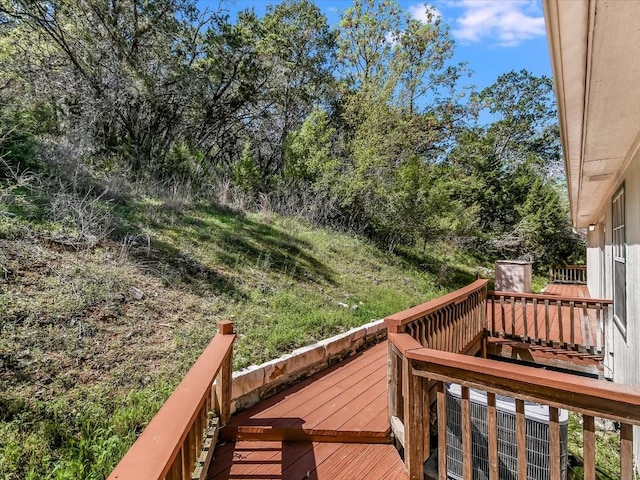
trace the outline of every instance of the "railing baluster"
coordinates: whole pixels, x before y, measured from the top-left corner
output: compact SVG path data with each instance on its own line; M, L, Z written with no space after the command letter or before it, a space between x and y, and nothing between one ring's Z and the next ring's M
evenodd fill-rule
M512 319L511 326L511 336L515 338L516 332L516 320L515 297L512 296L510 300L511 308L511 321Z
M564 328L562 314L562 302L561 300L557 300L558 313L557 322L558 320L559 336L559 340L561 345L564 344Z
M462 315L459 319L458 323L462 322L462 324L458 326L457 330L459 331L459 343L456 347L459 352L465 346L469 340L469 336L468 335L472 324L471 322L472 316L469 308L470 300L469 298L462 303L460 304L462 311Z
M504 337L506 334L506 329L505 308L505 304L504 306L505 299L504 295L500 295L501 315L502 324L502 328L501 337Z
M449 340L450 338L449 350L450 352L457 351L458 346L457 345L458 333L460 330L460 328L454 328L456 320L460 318L461 304L453 305L450 312L449 327Z
M166 480L182 480L182 456L180 451L174 460L166 476Z
M553 407L549 407L549 441L550 479L560 479L561 466L560 461L560 437L559 414L558 408Z
M516 398L516 434L517 456L517 463L518 479L527 479L527 467L526 444L526 429L525 414L524 401Z
M570 330L570 341L572 345L572 346L576 345L575 336L575 305L574 301L570 301L569 304L569 308Z
M488 300L491 302L491 317L492 333L497 331L496 330L496 324L495 326L496 321L496 317L495 312L496 312L495 305L495 296Z
M523 330L524 328L523 336L523 340L527 341L528 337L529 337L528 333L527 312L527 302L525 298L522 298L521 302L522 306L523 314Z
M595 341L597 344L597 328L598 330L597 319L595 324L596 332L591 331L592 322L590 321L588 307L586 302L582 302L582 322L583 326L582 328L583 334L582 343L585 347L588 352L592 354L596 353L594 349L594 339L593 337L595 332Z
M451 329L452 318L454 313L455 307L448 306L447 309L445 325L446 324L445 336L446 342L445 340L445 345L446 351L453 351L453 341L452 337L453 337Z
M195 420L193 429L194 433L195 444L194 445L194 449L196 453L195 457L197 458L198 454L200 451L202 445L203 435L203 424L202 415L204 408L204 403L198 413Z
M180 451L181 459L181 464L182 468L181 473L181 479L186 480L190 478L191 474L191 466L189 460L190 445L189 444L189 436L188 434L183 443L182 447Z
M544 299L545 317L545 342L548 344L550 340L550 303L548 299Z
M435 343L438 349L442 349L443 345L442 343L443 325L443 311L438 311L432 314L431 314L435 325L434 334L435 339Z
M633 429L632 425L625 423L620 423L620 472L621 480L632 480L634 475L633 468Z
M583 447L584 469L584 480L595 480L595 421L593 416L587 415L583 415Z
M470 393L468 387L462 386L461 389L461 406L462 428L462 441L463 463L463 480L472 480L473 476L472 432L471 421L471 416Z
M538 310L538 302L537 298L534 298L533 301L534 326L534 341L537 343L539 340L539 327L538 323L539 319Z
M488 443L489 465L489 480L499 480L498 440L497 420L496 397L495 393L489 392L487 394L487 427Z
M446 398L445 383L440 380L437 384L437 407L438 429L438 474L439 480L447 480L447 426L446 403Z

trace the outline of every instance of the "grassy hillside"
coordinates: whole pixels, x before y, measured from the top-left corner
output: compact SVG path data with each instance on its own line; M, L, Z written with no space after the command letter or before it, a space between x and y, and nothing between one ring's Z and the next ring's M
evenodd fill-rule
M360 238L313 227L301 221L267 214L239 214L202 203L179 207L147 197L114 209L114 232L91 248L72 248L61 220L54 221L33 202L20 202L18 193L0 209L0 337L0 478L104 478L213 336L218 319L233 318L239 335L234 358L234 368L261 362L310 343L434 297L473 278L473 260L447 244L435 245L420 257L389 254Z

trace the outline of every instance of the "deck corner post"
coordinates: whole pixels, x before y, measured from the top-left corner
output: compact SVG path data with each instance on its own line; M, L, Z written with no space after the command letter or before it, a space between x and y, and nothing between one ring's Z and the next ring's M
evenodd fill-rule
M393 344L389 339L388 344L387 374L388 394L389 417L395 416L402 420L401 411L402 394L401 389L401 365L398 356L394 350Z
M233 348L231 348L223 361L215 383L215 389L216 409L219 416L221 425L224 426L230 420L231 413L232 380L233 358ZM234 335L234 323L228 320L218 321L218 332L222 335Z
M403 358L403 379L406 380L406 389L404 414L405 436L404 455L405 453L405 465L411 480L422 480L424 477L425 446L424 448L425 436L430 433L425 430L424 410L429 407L424 405L424 398L425 394L424 389L425 379L417 375L413 375L412 371L413 367L411 360Z
M217 323L218 333L224 335L229 335L234 333L234 324L232 321L228 320L222 320Z

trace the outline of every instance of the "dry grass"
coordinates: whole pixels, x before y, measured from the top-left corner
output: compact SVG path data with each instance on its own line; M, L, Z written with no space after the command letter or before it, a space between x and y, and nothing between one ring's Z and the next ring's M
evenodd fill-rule
M73 248L51 240L61 225L44 220L35 203L34 211L10 206L15 215L0 218L0 456L1 480L29 478L104 478L215 333L216 321L226 318L234 319L239 336L234 353L235 368L262 361L432 297L442 292L433 275L417 266L414 260L391 255L358 238L310 226L302 221L282 218L274 214L244 214L181 201L143 198L112 210L119 227L111 237L88 248Z

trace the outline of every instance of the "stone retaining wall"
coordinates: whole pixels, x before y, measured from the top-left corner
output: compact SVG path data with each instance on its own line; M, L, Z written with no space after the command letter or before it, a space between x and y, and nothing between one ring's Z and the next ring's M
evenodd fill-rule
M257 366L251 366L233 373L231 413L244 410L307 377L336 363L386 338L387 332L384 320L377 320L324 340L312 345L300 348L279 358Z

